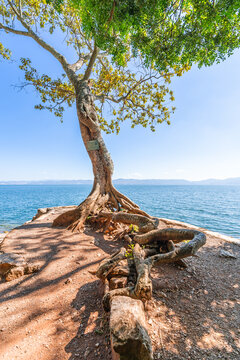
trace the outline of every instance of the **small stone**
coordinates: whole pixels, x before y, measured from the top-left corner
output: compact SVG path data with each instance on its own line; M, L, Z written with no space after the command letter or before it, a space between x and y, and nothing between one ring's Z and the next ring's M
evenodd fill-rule
M161 297L167 298L167 296L164 292L160 291L158 291L157 294Z
M237 257L233 254L225 250L221 249L219 255L221 257L230 258L237 259Z
M65 284L73 283L72 282L72 278L68 278L65 282Z
M45 214L50 210L47 208L39 208L36 215L32 218L32 222L33 221L37 219L44 214Z
M88 348L87 347L84 353L84 358L86 358L90 353L90 349Z

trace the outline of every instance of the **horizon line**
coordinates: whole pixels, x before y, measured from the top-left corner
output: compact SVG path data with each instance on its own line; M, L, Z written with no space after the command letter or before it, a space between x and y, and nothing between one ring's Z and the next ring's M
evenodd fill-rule
M182 178L128 178L120 177L112 179L112 181L117 181L121 180L128 181L181 181L194 182L214 180L220 181L229 180L233 180L240 179L240 175L236 177L216 178L207 178L195 180L193 180ZM86 179L36 179L38 180L31 179L25 180L27 179L15 180L0 180L0 183L17 182L54 182L52 181L59 182L64 182L68 181L71 182L82 181L86 181L93 182L93 179Z

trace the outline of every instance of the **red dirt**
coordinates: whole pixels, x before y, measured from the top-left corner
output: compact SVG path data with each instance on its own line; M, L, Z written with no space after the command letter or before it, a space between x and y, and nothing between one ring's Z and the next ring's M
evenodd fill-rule
M0 283L0 337L1 341L0 352L0 360L71 360L84 359L91 360L102 359L111 360L107 317L102 310L101 301L100 281L88 271L94 271L102 259L112 253L123 244L88 229L82 234L74 234L63 229L51 228L51 221L64 209L55 209L36 220L11 231L4 240L1 251L22 254L30 264L40 264L40 271L6 283ZM188 268L183 270L173 265L167 265L156 268L152 271L154 289L153 299L146 304L149 328L153 344L154 359L185 359L202 360L225 359L240 360L240 303L239 292L240 247L208 235L207 243L199 252L199 257L187 258ZM237 259L224 258L219 256L220 249L228 250L236 255Z

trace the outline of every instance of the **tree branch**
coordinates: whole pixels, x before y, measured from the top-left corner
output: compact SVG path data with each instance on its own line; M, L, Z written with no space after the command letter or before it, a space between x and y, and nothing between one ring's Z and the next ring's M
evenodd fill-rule
M127 100L128 96L133 92L136 87L147 81L154 79L158 80L165 75L160 76L154 74L152 75L147 75L148 76L142 77L128 90L127 94L117 98L113 96L109 95L103 95L105 94L97 95L96 94L95 99L100 101L103 100L108 100L113 102L117 104L124 100ZM172 75L174 74L169 74Z
M88 54L84 56L81 56L77 62L68 66L75 72L77 71L83 66L84 62L84 61L92 59L91 58L91 54ZM101 53L100 52L97 56L98 59L100 59L107 55L107 53L105 52Z
M25 37L26 35L26 34L33 39L43 48L53 55L61 64L67 75L70 81L74 84L75 84L77 79L77 75L75 73L70 67L66 59L63 55L56 51L56 49L47 43L34 32L29 25L25 22L20 14L10 0L8 0L8 2L14 13L19 21L22 25L27 31L28 32L24 32ZM14 33L20 35L24 34L20 33L12 31Z
M114 96L104 95L96 95L95 98L97 100L107 100L111 101L115 103L120 103L123 99L124 101L124 97L122 96L118 98L112 97Z
M91 74L95 61L96 61L99 50L96 45L97 44L94 44L94 48L88 65L84 75L83 78L83 80L88 80Z
M30 36L29 32L18 30L5 26L1 23L0 24L0 29L2 29L6 31L6 32L10 32L18 35L22 35L25 36L30 37Z
M84 62L85 61L91 58L91 55L89 54L83 57L80 57L80 58L76 63L69 65L69 68L73 71L75 72L79 70L83 66Z

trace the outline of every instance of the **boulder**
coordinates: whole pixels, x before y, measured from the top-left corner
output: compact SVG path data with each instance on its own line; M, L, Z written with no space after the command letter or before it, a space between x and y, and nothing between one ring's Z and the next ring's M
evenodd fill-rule
M26 265L27 265L26 262L23 257L17 254L9 253L2 253L4 254L0 254L0 275L4 275L6 272L13 268L18 267L22 267Z
M45 214L50 210L47 208L40 208L37 210L37 214L32 218L32 222L33 221L37 219L44 214Z
M17 254L9 253L2 253L4 254L0 254L0 277L3 277L6 281L10 281L20 277L24 275L30 274L38 271L40 266L36 265L30 265L26 263L25 259L21 256Z
M23 267L15 267L11 269L6 272L4 278L5 276L5 281L11 281L24 275L27 275L39 271L40 267L37 265L27 265Z
M147 329L144 308L142 301L125 296L114 296L111 303L110 324L111 342L113 354L113 359L128 360L152 360L152 350L151 341Z

